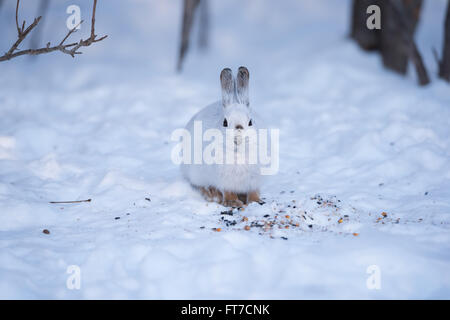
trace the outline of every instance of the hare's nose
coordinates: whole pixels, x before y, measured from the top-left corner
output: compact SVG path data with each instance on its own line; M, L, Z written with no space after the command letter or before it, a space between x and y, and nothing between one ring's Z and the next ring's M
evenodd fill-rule
M243 129L242 125L237 125L236 124L235 129L239 129L237 130L241 129L242 130Z

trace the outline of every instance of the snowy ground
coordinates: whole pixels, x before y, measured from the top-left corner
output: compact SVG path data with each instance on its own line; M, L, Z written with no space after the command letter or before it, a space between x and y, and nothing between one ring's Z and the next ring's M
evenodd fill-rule
M418 88L413 72L405 79L382 69L378 55L362 53L347 37L350 1L212 1L212 35L210 51L202 53L193 46L181 76L174 72L181 8L180 1L99 1L96 33L110 36L75 59L59 54L42 56L34 60L26 56L0 65L0 298L305 298L450 298L450 86L437 79L431 47L441 48L444 1L427 1L417 38L434 83L426 88ZM170 161L172 131L183 126L198 109L220 98L218 75L223 66L235 68L245 64L251 72L251 104L271 125L281 130L280 170L261 189L266 205L253 204L241 211L226 212L226 208L205 201L182 180L178 168ZM63 36L67 5L78 1L55 3L45 27L46 35L57 41ZM14 38L13 4L8 3L0 13L0 27L9 31L1 40L3 51ZM80 266L81 289L69 290L66 285L68 265ZM381 289L369 290L367 267L374 265L380 270ZM48 201L86 199L92 202L67 205L52 204ZM35 9L27 7L22 14L30 21ZM89 15L90 3L81 2L82 14ZM89 32L87 24L80 34Z

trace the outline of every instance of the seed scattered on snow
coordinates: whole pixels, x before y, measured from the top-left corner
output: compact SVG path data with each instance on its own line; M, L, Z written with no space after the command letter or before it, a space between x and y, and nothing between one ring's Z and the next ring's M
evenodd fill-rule
M353 233L353 236L359 236L359 233Z
M236 208L229 210L220 212L220 217L219 224L225 228L211 228L213 231L220 232L220 231L237 230L243 231L258 230L254 228L260 228L259 235L266 235L274 239L273 234L278 229L284 230L286 234L293 232L310 230L311 231L334 231L340 234L349 234L357 237L360 233L344 232L339 232L338 230L328 229L323 223L327 223L329 227L333 225L340 224L351 220L349 214L337 213L338 210L343 210L341 206L336 203L343 203L335 197L324 199L319 195L312 197L314 208L307 211L296 209L300 207L289 204L296 200L288 200L288 203L279 202L275 200L270 201L272 214L264 214L261 216L253 215L254 206L248 207L248 215L243 213L244 208ZM312 225L313 220L318 220L318 224ZM319 210L318 216L314 217L316 210ZM224 216L223 215L233 216L233 218ZM383 218L380 214L379 219L383 220ZM319 202L319 207L315 204ZM350 207L355 211L357 209ZM305 221L304 224L299 222ZM345 206L345 210L349 210Z
M45 234L50 234L50 231L48 229L44 229L42 232Z

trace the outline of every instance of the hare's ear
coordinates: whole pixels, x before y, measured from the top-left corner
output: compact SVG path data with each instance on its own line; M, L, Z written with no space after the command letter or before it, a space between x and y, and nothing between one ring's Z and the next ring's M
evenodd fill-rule
M233 102L234 92L234 82L231 69L228 68L224 68L226 69L223 69L220 75L221 86L222 90L222 102L224 107L228 106L229 105Z
M247 68L242 66L238 69L237 80L236 78L237 84L237 96L238 102L246 105L249 106L249 93L248 89L249 85L249 72Z

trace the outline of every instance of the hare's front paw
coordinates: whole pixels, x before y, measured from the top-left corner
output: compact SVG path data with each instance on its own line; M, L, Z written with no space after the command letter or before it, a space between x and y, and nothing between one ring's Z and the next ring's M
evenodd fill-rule
M259 191L252 191L247 194L247 202L248 204L252 202L256 202L260 204L261 205L265 203L265 202L260 199Z
M222 204L227 207L243 207L244 205L244 204L239 198L237 194L238 193L229 192L225 191L224 196L224 198Z
M239 208L244 207L244 203L241 200L237 199L235 200L224 200L222 204L227 207Z

